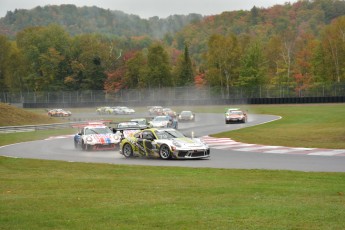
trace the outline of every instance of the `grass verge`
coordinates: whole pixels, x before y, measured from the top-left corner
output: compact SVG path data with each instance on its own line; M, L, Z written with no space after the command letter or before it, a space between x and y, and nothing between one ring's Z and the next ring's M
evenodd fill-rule
M282 116L282 119L262 125L221 133L212 136L219 137L228 137L240 142L267 145L273 145L295 147L326 148L335 149L345 149L345 104L310 104L308 105L264 105L248 106L249 116L254 113L259 114L269 114Z
M1 146L22 142L38 140L42 140L49 137L54 136L70 134L74 134L77 132L76 129L64 129L48 130L44 130L28 132L7 133L1 133L0 136L0 146Z
M0 157L0 180L1 196L0 217L1 229L344 229L345 173L312 173L285 171L253 170L239 170L157 167L110 165L104 164L70 163L54 161L32 160Z

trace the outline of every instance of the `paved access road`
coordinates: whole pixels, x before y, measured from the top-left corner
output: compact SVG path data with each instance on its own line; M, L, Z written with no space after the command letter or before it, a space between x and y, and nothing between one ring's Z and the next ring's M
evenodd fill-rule
M222 148L218 145L211 147L211 156L209 159L195 160L168 160L140 158L127 159L120 155L118 151L83 151L74 149L73 140L73 136L62 136L44 140L21 143L0 147L0 155L4 156L26 158L54 160L59 160L71 162L85 162L136 165L167 166L192 167L225 168L248 169L272 169L287 170L310 171L339 172L345 172L345 156L327 155L286 154L261 152L253 152L230 149L226 146ZM179 123L179 130L189 136L201 137L204 138L212 134L235 129L243 128L249 126L256 125L278 119L279 117L267 115L259 115L249 114L249 121L245 124L231 124L225 125L223 114L197 114L195 123Z

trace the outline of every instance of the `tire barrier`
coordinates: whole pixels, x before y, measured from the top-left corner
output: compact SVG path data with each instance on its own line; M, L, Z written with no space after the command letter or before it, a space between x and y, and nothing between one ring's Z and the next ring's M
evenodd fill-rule
M338 96L336 97L306 97L286 98L252 98L248 100L248 104L296 104L315 103L344 103L345 101L345 96Z

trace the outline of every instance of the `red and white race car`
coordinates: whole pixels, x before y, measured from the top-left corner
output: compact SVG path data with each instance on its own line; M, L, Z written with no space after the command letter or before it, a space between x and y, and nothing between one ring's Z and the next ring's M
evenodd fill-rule
M228 110L225 114L225 122L226 124L233 123L246 123L247 121L247 113L241 110L237 109L228 109Z
M52 117L68 117L72 115L73 114L69 111L68 111L61 109L53 109L48 111L48 115Z
M114 133L109 127L104 124L100 122L96 122L83 125L79 125L80 130L74 137L74 144L75 148L79 148L83 150L115 150L119 143L121 139L121 135Z

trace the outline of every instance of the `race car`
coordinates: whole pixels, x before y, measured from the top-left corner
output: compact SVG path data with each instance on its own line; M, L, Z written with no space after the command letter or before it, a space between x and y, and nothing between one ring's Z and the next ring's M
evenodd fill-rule
M184 122L193 121L194 123L195 119L195 114L191 111L183 111L176 117L178 117L178 121L181 122L183 122L186 121Z
M108 106L104 107L98 107L96 110L97 114L101 115L108 114L109 114L109 111L110 107L106 107Z
M165 115L173 117L173 118L176 117L177 113L173 110L170 108L163 108L163 115Z
M110 113L115 114L126 114L124 115L130 114L134 114L135 112L135 110L131 108L129 108L125 106L116 106L118 107L113 107L112 110L112 112Z
M75 148L79 148L83 150L115 150L119 144L121 140L121 134L119 133L115 134L110 128L105 125L101 123L97 123L93 124L91 123L82 127L81 131L74 135L74 144Z
M149 121L149 127L154 128L172 128L177 129L178 127L178 121L175 119L173 117L164 115L165 116L157 116L152 119L154 120Z
M121 139L125 138L130 135L131 135L144 128L147 128L147 126L143 127L138 124L138 122L134 121L123 121L125 122L121 122L117 123L116 127L114 129L113 127L113 132L117 135L121 137Z
M164 115L163 112L163 107L161 106L150 106L148 111L149 113L149 115L154 115L158 116L159 115Z
M183 135L182 133L175 129L164 129L150 128L139 131L133 135L125 138L120 142L120 153L127 158L138 156L155 157L159 157L164 160L171 159L185 159L202 158L206 158L210 157L210 149L208 145L203 142L198 138L190 138Z
M142 128L147 128L149 126L148 122L146 118L134 118L129 121L131 121L135 122Z
M48 111L48 115L52 117L68 117L72 115L73 114L69 111L68 111L61 109L52 109Z
M247 122L247 115L244 111L240 110L231 110L230 112L226 113L225 118L225 123L228 124L232 122L243 123Z

